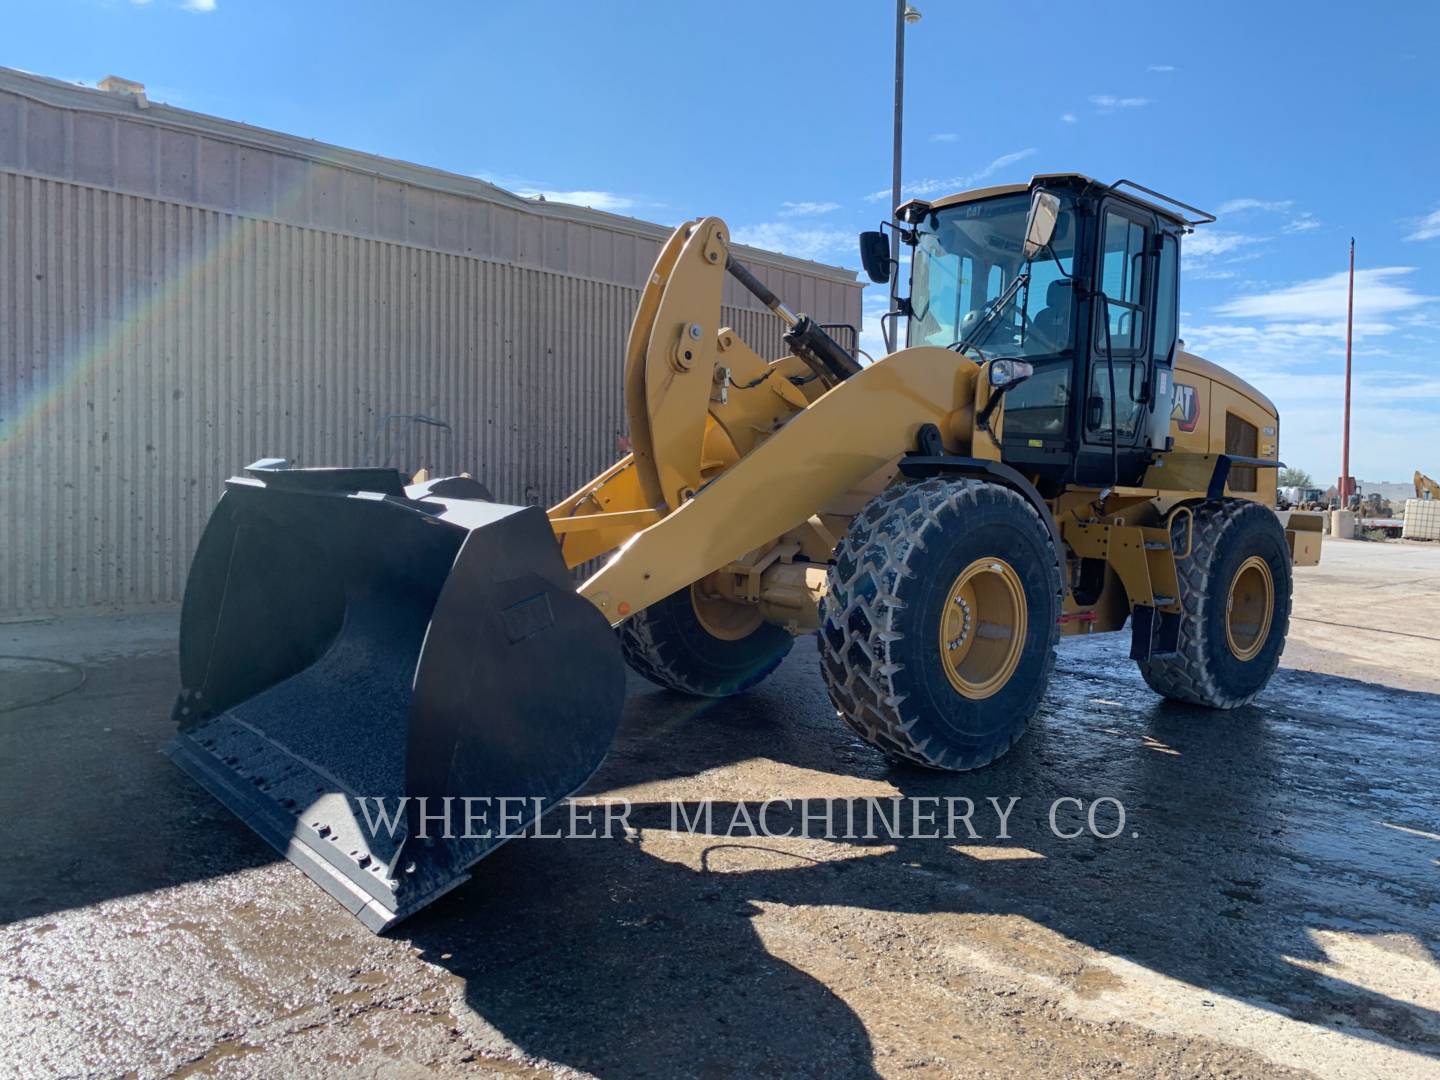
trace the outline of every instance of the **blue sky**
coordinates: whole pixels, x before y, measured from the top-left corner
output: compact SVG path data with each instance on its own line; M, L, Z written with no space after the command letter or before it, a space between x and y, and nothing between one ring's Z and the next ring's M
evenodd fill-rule
M1133 178L1221 215L1187 241L1181 327L1190 348L1254 380L1281 407L1283 459L1326 479L1338 474L1347 238L1357 236L1358 260L1352 471L1365 480L1405 480L1416 467L1440 477L1440 83L1432 51L1440 36L1440 4L1248 3L1067 5L916 0L924 19L908 32L906 186L935 193L1057 170ZM0 64L92 84L108 73L143 81L155 100L437 167L669 224L703 212L724 215L739 240L855 267L855 233L881 217L889 182L893 7L885 0L678 2L388 3L246 0L9 0Z

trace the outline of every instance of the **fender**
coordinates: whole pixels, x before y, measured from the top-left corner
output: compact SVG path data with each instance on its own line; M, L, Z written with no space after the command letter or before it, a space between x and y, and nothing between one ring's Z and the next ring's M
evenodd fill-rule
M900 460L898 468L907 478L920 479L938 475L952 475L971 476L1008 487L1024 495L1036 511L1050 534L1058 561L1065 549L1058 526L1048 505L1033 484L1015 468L1001 462L949 454L927 452L910 454ZM920 444L930 451L938 444L938 433L927 439L928 433L922 432Z

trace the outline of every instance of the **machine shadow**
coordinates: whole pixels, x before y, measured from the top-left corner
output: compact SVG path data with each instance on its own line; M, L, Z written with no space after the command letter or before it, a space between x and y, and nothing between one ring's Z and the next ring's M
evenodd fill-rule
M669 831L672 811L664 801L637 802L630 820L640 835L629 840L528 840L505 847L465 886L408 924L405 932L425 954L463 977L474 1013L531 1054L603 1075L720 1075L761 1071L807 1075L873 1076L873 1047L862 1016L865 991L842 979L844 997L765 945L754 919L768 908L847 907L879 912L1021 917L1081 944L1197 988L1324 1028L1440 1056L1440 1014L1307 968L1328 958L1312 931L1338 927L1361 933L1410 935L1437 954L1432 871L1424 841L1384 823L1423 804L1423 792L1371 791L1355 758L1361 743L1392 757L1406 751L1375 746L1438 710L1440 698L1324 676L1282 671L1257 705L1225 715L1159 702L1129 670L1097 671L1094 656L1066 659L1064 652L1041 721L1004 760L962 777L891 766L818 713L798 708L792 687L812 677L789 661L774 686L694 710L655 690L634 692L616 752L591 787L599 797L664 778L681 778L754 757L832 774L840 791L850 776L885 779L906 798L1020 799L1009 822L1010 840L971 839L844 840L869 857L814 861L785 854L785 841L722 835L736 804L714 805L715 833L700 846L771 850L753 868L723 871L647 852L646 837ZM1061 839L1050 829L1049 808L1056 798L1123 801L1128 821L1121 837ZM1030 858L990 860L954 850L955 842L1025 849ZM1313 716L1322 698L1330 715L1368 708L1366 719L1344 726ZM645 723L646 713L693 712L681 726ZM1084 825L1084 814L1060 813L1066 832ZM749 817L757 819L762 799L747 799ZM771 828L785 829L785 814L771 812Z
M635 684L614 751L587 791L632 795L638 840L520 840L478 865L470 882L396 931L466 980L467 1002L479 1018L532 1054L606 1075L722 1075L733 1071L866 1076L875 1073L864 980L816 973L804 949L779 957L758 920L769 907L1021 917L1066 938L1197 988L1332 1030L1440 1056L1440 1015L1309 968L1327 960L1319 930L1407 937L1440 958L1433 847L1440 696L1400 691L1354 680L1282 670L1253 707L1224 715L1167 704L1150 695L1117 645L1063 647L1041 719L1009 756L987 769L957 777L894 767L843 729L825 706L812 647L805 642L768 683L740 698L701 703ZM279 857L157 752L170 737L173 657L96 664L87 687L0 729L0 813L8 824L10 868L0 888L0 923L269 864ZM754 759L766 765L738 794L754 819L764 798L825 792L835 803L884 783L906 798L1019 799L1004 841L977 814L978 844L1033 852L1022 860L978 860L940 839L841 840L864 858L799 859L780 841L720 835L735 803L715 807L716 836L694 838L700 848L735 848L721 868L657 855L647 839L670 828L669 796L691 801L720 789L716 779L688 779ZM1047 820L1054 799L1112 797L1126 805L1127 829L1113 840L1057 838ZM1084 819L1066 811L1058 820L1073 831Z
M87 681L78 690L56 700L7 715L0 727L0 820L6 824L7 873L0 877L0 926L23 919L212 878L277 861L281 857L159 752L175 736L170 714L177 684L175 655L157 654L86 662Z

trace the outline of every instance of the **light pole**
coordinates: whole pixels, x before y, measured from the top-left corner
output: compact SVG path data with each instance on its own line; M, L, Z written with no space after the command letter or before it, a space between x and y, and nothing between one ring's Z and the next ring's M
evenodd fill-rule
M1349 509L1350 484L1349 457L1351 402L1354 268L1355 264L1355 242L1352 236L1349 251L1349 280L1347 306L1347 317L1345 385L1342 444L1342 465L1339 489L1338 509L1343 510Z
M905 34L906 25L920 22L921 13L905 0L896 0L895 65L891 211L900 204L901 195L902 138ZM889 310L893 312L897 306L899 274L899 232L892 229L890 253L893 267L890 283ZM886 333L886 351L895 351L899 340L899 316L895 315Z

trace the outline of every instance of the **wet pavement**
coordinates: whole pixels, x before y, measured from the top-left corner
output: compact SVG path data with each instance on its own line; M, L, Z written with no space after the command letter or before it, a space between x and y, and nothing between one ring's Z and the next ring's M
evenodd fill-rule
M474 879L381 939L366 930L161 757L176 684L169 616L0 627L2 650L83 660L84 687L44 706L0 714L0 818L7 866L0 877L0 1075L1440 1075L1440 619L1369 605L1370 579L1404 566L1406 596L1440 596L1440 548L1326 544L1327 566L1302 573L1286 665L1255 705L1227 714L1162 703L1137 675L1123 634L1064 644L1040 723L998 765L958 778L896 768L840 727L826 705L813 644L802 639L779 672L749 695L702 703L632 682L623 729L609 760L586 790L633 803L630 834L609 839L521 839L484 861ZM976 839L745 837L726 832L737 806L756 821L766 799L809 799L838 813L847 799L968 797ZM0 705L73 681L73 673L44 664L0 666ZM1124 805L1124 828L1098 839L1073 801L1112 799ZM709 834L671 834L671 804L716 800ZM1101 802L1098 831L1118 824L1114 803ZM1000 840L994 801L1013 807ZM772 829L796 822L774 807Z

